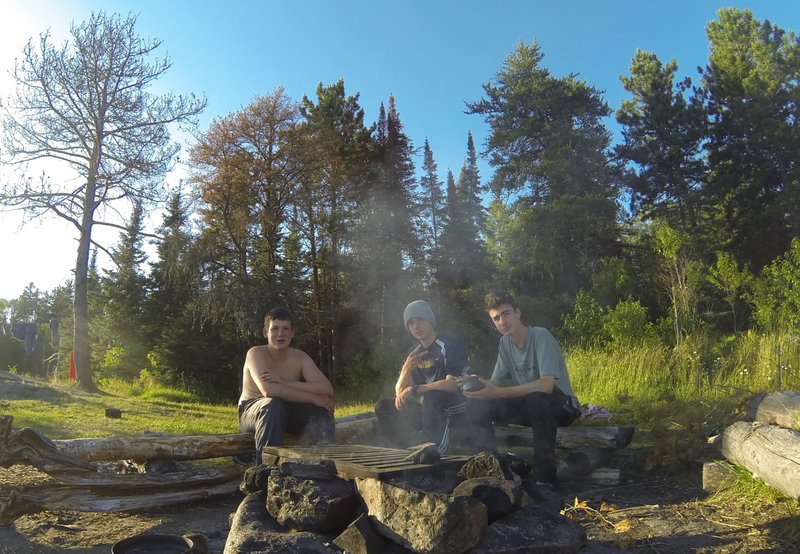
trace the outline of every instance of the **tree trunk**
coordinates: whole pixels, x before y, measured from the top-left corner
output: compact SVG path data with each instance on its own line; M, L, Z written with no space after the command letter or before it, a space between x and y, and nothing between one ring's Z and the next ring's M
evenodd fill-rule
M73 294L74 325L73 346L77 385L85 390L95 392L97 389L92 376L89 327L88 284L88 273L89 257L95 200L96 183L94 177L90 175L85 191L82 220L79 232L79 245L76 257Z
M758 395L751 401L748 407L748 417L752 420L764 423L777 425L784 428L791 429L800 430L800 394L789 391L784 392L777 392L765 395Z
M745 467L764 482L795 499L800 499L800 432L771 425L738 421L727 427L724 432L721 450L724 457Z

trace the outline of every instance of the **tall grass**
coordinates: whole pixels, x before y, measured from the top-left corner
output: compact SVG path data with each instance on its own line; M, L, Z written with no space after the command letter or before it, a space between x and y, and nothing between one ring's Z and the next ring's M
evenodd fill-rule
M780 369L780 389L797 391L800 386L800 342L796 336L784 333L760 334L753 331L716 343L701 335L689 339L678 347L671 348L657 341L617 343L607 347L587 347L571 349L565 353L573 388L584 404L599 404L621 412L630 412L634 419L650 406L665 399L674 402L673 410L678 414L684 405L721 403L730 405L751 393L777 390Z

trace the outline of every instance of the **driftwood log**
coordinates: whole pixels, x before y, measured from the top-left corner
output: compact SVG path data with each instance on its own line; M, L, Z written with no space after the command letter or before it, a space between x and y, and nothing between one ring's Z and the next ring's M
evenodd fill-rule
M764 423L739 421L734 423L725 429L721 449L723 456L729 460L745 467L764 482L792 498L800 499L800 432Z
M602 449L608 448L621 449L629 446L635 431L635 427L606 427L573 425L568 427L561 427L557 428L556 443L557 448L572 450L586 446ZM521 444L531 444L531 427L513 426L498 426L494 429L496 438L512 445Z
M3 415L0 418L0 466L9 467L15 464L24 464L31 465L44 472L50 474L86 473L95 471L96 467L86 461L59 450L54 443L34 430L27 428L12 430L13 416Z
M186 435L151 434L135 437L116 437L57 440L51 441L59 451L79 459L87 461L132 460L139 463L159 459L186 460L228 457L252 452L254 448L253 433L232 434ZM367 413L336 419L336 443L358 443L362 438L371 436L376 430L375 418ZM295 437L286 435L286 445L300 444Z
M12 416L0 416L0 466L7 467L17 464L30 465L47 474L57 483L49 482L29 486L0 488L0 525L7 526L22 515L48 510L65 509L80 511L123 511L153 508L203 499L216 495L232 493L238 489L243 473L239 467L228 468L223 471L181 472L166 474L130 474L120 475L100 471L99 466L61 450L51 441L32 429L12 430Z
M170 484L139 481L135 484L115 483L99 486L79 486L48 484L20 487L0 491L0 526L7 526L22 515L60 509L89 512L112 512L159 508L165 506L201 500L217 495L231 494L238 490L242 473L236 470L235 474L220 474L204 479L193 479L188 481L185 475L176 476L175 480Z
M222 457L251 452L253 448L252 434L240 434L190 435L146 435L138 437L119 437L60 440L52 441L61 452L88 461L131 459L138 462L165 458L183 460ZM558 428L556 440L558 448L573 450L586 446L602 449L623 449L631 443L635 427L570 426ZM375 437L377 423L374 415L360 414L346 418L336 419L336 439L338 444L356 444L369 441L360 440ZM518 426L497 426L494 433L499 440L511 445L526 445L531 443L531 428ZM287 436L286 445L299 444Z
M147 434L143 436L69 439L51 441L59 451L82 460L91 461L128 460L139 462L161 459L185 460L227 457L254 451L253 434L172 435Z
M790 429L800 430L800 394L790 391L785 392L776 392L764 395L758 395L748 404L748 420L771 424Z

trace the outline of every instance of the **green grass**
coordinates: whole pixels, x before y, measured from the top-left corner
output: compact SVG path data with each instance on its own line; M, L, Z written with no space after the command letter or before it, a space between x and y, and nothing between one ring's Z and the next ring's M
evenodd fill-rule
M95 438L114 436L138 436L145 432L151 432L192 435L238 433L236 405L214 405L197 402L186 392L159 386L138 388L127 386L121 382L103 380L99 385L102 391L98 394L86 393L69 386L54 385L56 393L34 394L37 398L20 400L0 399L0 414L10 415L14 418L13 427L17 429L28 427L35 429L50 439ZM349 402L336 407L335 416L340 417L371 410L372 403ZM122 417L118 419L107 418L104 411L109 408L121 409Z
M768 335L749 332L720 345L708 342L702 337L689 340L676 349L656 342L567 350L566 355L573 388L583 403L604 405L614 414L610 425L636 425L638 429L656 434L682 432L689 437L684 455L690 456L704 429L723 426L736 416L743 402L755 393L774 390L779 359L782 372L782 389L800 391L800 341L795 337L780 334ZM135 436L147 431L180 434L209 434L238 432L235 406L204 404L185 391L162 386L151 375L143 374L131 383L116 378L99 381L100 394L85 394L67 385L56 386L57 392L36 390L24 400L0 399L0 413L13 415L15 428L32 427L53 439L85 437ZM364 398L365 388L358 391L337 390L336 418L371 411L377 398ZM106 408L122 409L122 419L105 418Z
M742 517L755 517L767 510L772 509L783 515L777 522L776 527L771 532L778 540L795 544L800 540L800 503L794 498L789 497L755 477L745 468L732 464L728 464L733 470L731 479L723 484L719 490L702 501L703 503Z

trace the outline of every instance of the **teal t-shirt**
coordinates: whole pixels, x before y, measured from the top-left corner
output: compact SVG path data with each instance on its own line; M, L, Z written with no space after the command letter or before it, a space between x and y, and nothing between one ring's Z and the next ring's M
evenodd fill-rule
M510 379L514 385L518 385L528 383L549 375L555 377L555 387L566 395L571 397L573 406L580 410L580 405L572 389L565 361L560 347L554 336L546 329L542 327L528 327L525 342L521 348L516 345L510 336L502 336L500 340L497 359L491 380L499 383L505 379Z

